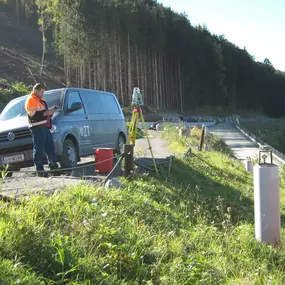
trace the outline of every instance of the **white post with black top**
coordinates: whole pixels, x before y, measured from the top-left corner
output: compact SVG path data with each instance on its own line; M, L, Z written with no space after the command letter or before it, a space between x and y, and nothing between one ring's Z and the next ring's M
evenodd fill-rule
M278 166L273 164L271 151L259 151L259 160L258 164L254 168L254 202L255 224L255 237L257 240L274 246L279 243L280 239L280 228L281 224L280 213L280 193L279 170ZM267 162L268 156L270 159L270 163Z

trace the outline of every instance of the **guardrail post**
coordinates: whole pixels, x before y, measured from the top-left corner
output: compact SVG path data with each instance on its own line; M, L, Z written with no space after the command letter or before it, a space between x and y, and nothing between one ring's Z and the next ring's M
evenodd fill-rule
M124 173L126 178L129 178L131 175L133 171L134 167L134 145L125 145L124 149L125 153L125 173Z
M254 168L254 202L255 224L255 238L260 241L273 245L276 245L280 240L280 199L279 170L278 166L272 163L272 151L267 151L270 155L270 163L266 163L266 151L259 151L259 162ZM264 153L264 155L260 154Z

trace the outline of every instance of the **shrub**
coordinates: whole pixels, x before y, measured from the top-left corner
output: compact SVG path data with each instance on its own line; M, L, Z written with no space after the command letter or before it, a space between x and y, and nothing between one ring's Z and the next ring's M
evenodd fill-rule
M0 79L0 102L6 103L15 98L23 95L27 95L29 93L29 89L28 88L23 82L15 83L14 83L10 85L7 80L3 79Z

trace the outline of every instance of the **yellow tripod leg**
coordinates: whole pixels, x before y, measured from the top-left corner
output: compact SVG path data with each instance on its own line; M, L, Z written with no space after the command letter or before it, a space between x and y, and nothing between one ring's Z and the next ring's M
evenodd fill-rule
M146 126L142 112L142 110L140 111L141 119L141 120L143 124L144 129L148 144L150 152L151 152L151 154L154 166L156 172L158 175L158 171L155 159L153 153L152 148L150 144L150 140L149 139L147 130Z
M128 144L130 144L131 140L132 142L133 136L133 132L134 128L133 124L134 120L134 113L132 113L131 122L130 120L129 131L128 129L129 133L128 140Z
M138 120L138 114L137 112L133 112L133 113L129 129L129 139L131 144L135 145L136 138L137 136Z

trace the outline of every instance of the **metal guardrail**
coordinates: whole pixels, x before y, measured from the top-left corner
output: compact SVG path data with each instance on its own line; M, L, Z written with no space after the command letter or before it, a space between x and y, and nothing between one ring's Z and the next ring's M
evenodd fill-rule
M271 150L274 155L275 155L276 159L279 159L284 165L285 163L285 155L267 143L254 134L249 131L245 128L243 127L239 124L237 124L238 128L240 129L250 137L256 142L258 143L260 147L263 147L268 146Z

